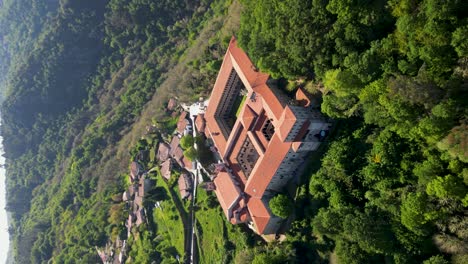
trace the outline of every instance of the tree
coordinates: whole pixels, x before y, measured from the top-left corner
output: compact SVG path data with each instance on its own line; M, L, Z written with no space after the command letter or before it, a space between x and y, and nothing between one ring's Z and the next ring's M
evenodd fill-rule
M364 213L355 211L354 214L347 214L343 220L343 234L348 240L356 242L362 250L371 253L377 253L384 254L393 253L395 246L395 237L392 232L391 227L388 221L388 217L382 214L378 214L376 210L369 210Z
M251 263L254 264L274 264L291 263L295 256L295 253L290 244L277 244L273 247L268 247L265 251L261 250L254 253L254 257Z
M353 115L357 109L358 105L358 100L357 95L362 87L360 80L349 71L338 69L333 70L326 71L323 82L327 91L323 97L322 110L323 112L332 117L338 117L340 118L349 117Z
M463 253L465 254L461 254L453 255L451 259L452 263L453 264L464 264L468 263L468 253Z
M359 94L358 93L362 87L362 84L359 79L350 72L350 71L338 69L333 70L326 71L323 81L324 86L331 91L333 91L336 95L340 97Z
M464 26L458 28L453 32L451 45L455 48L455 50L459 56L459 57L463 57L468 55L468 29L468 25L464 25Z
M287 196L283 194L278 194L278 195L272 198L269 202L269 206L272 212L276 215L284 219L288 218L288 217L291 213L293 210L293 205L290 198Z
M293 0L286 2L279 0L241 1L245 9L242 13L239 34L239 44L244 48L255 63L262 71L270 73L274 76L292 77L310 75L314 72L321 73L331 64L331 53L334 45L333 40L326 37L334 19L332 15L326 10L327 1L309 1ZM278 39L278 35L283 36Z
M437 144L438 148L446 151L453 157L459 158L462 162L468 163L468 153L467 149L468 135L468 124L463 124L453 128L448 135Z
M428 201L427 197L425 193L415 192L417 193L410 193L403 199L401 207L401 220L402 224L410 230L419 235L426 235L428 232L427 225L428 219L426 219Z
M193 161L197 159L198 155L198 153L196 149L192 146L193 147L190 147L183 152L184 156L191 161Z
M255 264L280 264L285 263L286 257L281 255L277 255L265 253L259 253L261 254L256 254L252 262L250 263Z
M358 108L358 99L351 95L343 96L338 96L331 92L324 95L322 104L321 105L321 111L327 115L334 118L347 118L352 116Z
M408 229L400 223L395 223L391 226L393 226L393 230L399 244L405 249L404 252L413 255L429 254L434 251L433 243L427 236L423 236L417 235L412 232L408 232ZM401 264L406 263L405 261ZM403 255L399 257L404 257ZM398 252L402 253L403 251Z
M237 264L252 263L253 260L255 256L253 251L249 249L244 249L244 250L237 252L237 253L234 259L234 263Z
M355 243L349 242L345 240L341 239L340 239L336 241L335 252L336 255L338 259L338 263L347 264L362 264L369 263L369 255L364 251Z
M452 254L462 254L468 252L468 246L467 241L468 239L463 239L453 235L447 234L438 234L433 237L434 244L438 247L438 249L442 252Z
M189 135L184 135L180 140L180 145L184 150L188 149L194 145L194 140L193 136Z
M426 190L427 194L430 195L435 196L442 199L450 198L454 198L463 199L467 193L467 189L463 184L462 180L452 175L448 175L444 177L438 177L433 180L427 185Z
M443 161L441 161L439 155L430 155L428 158L421 163L416 163L413 170L414 175L418 177L418 182L423 186L424 186L438 175L442 173L443 173Z
M390 78L388 82L388 86L392 94L398 94L402 100L414 105L414 104L423 106L427 109L429 109L439 102L443 94L441 89L428 77L427 71L424 65L419 69L418 75L414 77L410 77L406 75L398 75L394 78Z
M320 208L318 213L312 221L313 233L321 235L325 235L331 237L338 235L343 231L343 226L342 228L343 223L341 219L346 215L346 211L328 208Z
M437 256L433 256L430 258L424 261L423 260L423 264L449 264L449 262L442 257L444 256L438 255Z

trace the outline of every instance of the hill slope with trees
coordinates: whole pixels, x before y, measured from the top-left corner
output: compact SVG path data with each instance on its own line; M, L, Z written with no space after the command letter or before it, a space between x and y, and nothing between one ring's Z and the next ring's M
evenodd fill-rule
M0 26L4 44L1 51L2 61L6 61L8 67L3 72L4 78L1 128L6 153L8 209L12 214L11 232L16 263L94 263L99 260L95 247L103 247L109 239L114 239L125 226L121 214L116 214L115 209L121 206L121 193L128 170L130 150L142 134L131 129L138 124L144 107L156 112L153 116L163 117L165 104L170 95L166 90L157 91L159 87L184 56L199 57L212 56L205 40L196 54L185 54L186 49L194 43L205 24L215 13L220 14L230 6L223 1L88 1L58 0L54 1L3 1L0 13ZM195 79L181 80L176 96L188 98L199 93L199 85L214 74L208 73ZM142 254L142 258L151 256L160 258L160 253ZM151 107L146 106L154 97L159 98Z
M209 94L229 38L233 34L258 67L273 76L286 78L288 91L300 84L310 93L322 96L321 111L336 121L336 129L321 148L322 158L312 155L295 200L295 219L284 243L265 245L245 234L238 248L234 240L238 233L224 230L233 239L222 246L234 263L330 263L466 263L468 258L468 172L467 161L468 32L467 3L461 0L387 1L315 0L311 1L279 0L239 1L219 0L182 1L120 0L91 1L65 0L3 0L0 9L0 81L2 85L1 128L6 154L8 209L12 214L11 232L16 263L97 263L99 258L94 247L102 247L122 231L125 219L115 211L122 206L121 193L125 185L131 152L149 123L167 124L172 121L164 110L168 97L176 96L182 101L190 101ZM140 262L167 261L164 243L153 237L144 237L139 243L146 251L132 253ZM219 212L211 196L200 218ZM290 213L289 202L276 203L276 213L285 217ZM225 218L214 218L218 226L226 227ZM207 227L205 235L217 233ZM240 13L240 30L236 24Z
M296 243L305 248L318 248L318 253L309 260L298 259L299 262L308 263L332 257L343 263L428 263L463 263L467 262L468 194L467 140L468 64L466 2L430 0L420 1L352 1L340 0L303 2L304 1L243 1L246 11L242 14L239 41L261 69L275 76L284 76L291 80L311 80L309 92L323 91L322 112L337 120L337 133L326 147L324 156L318 169L310 174L310 183L303 186L298 200L310 205L310 210L300 217L295 235L303 238Z

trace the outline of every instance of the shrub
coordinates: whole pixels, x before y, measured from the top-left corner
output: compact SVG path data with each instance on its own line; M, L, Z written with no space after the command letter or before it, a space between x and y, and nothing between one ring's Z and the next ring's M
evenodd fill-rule
M186 135L182 137L180 141L180 146L185 150L189 149L190 148L194 145L194 140L193 136L189 135Z
M191 147L187 149L183 153L185 157L191 161L193 161L197 158L198 154L196 150L194 149L196 148Z
M273 213L274 214L284 219L288 217L292 211L293 205L290 199L290 198L283 194L278 194L278 195L272 198L269 203L270 208Z
M423 264L449 264L449 262L445 260L442 256L438 255L436 256L434 256L429 259L424 261Z

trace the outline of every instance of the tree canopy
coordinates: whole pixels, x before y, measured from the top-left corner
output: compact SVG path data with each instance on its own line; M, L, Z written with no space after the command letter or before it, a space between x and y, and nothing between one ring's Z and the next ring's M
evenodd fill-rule
M317 249L317 254L308 256L310 262L326 261L325 252L332 249L339 263L376 263L392 261L398 263L446 262L439 256L450 253L454 259L463 259L461 244L468 243L466 236L448 231L449 222L466 219L467 185L466 143L467 97L467 18L463 11L468 5L463 1L426 0L422 1L351 1L343 0L319 1L243 1L245 7L238 36L240 45L246 50L260 70L289 79L291 83L310 80L322 95L321 111L336 120L336 132L324 148L324 156L309 172L308 196L302 193L300 206L309 205L310 209L301 209L305 215L296 221L300 227L293 232L302 247ZM299 241L310 234L319 236L312 246ZM327 244L329 238L334 242L334 247Z
M269 201L269 206L271 210L275 215L280 217L284 219L288 218L290 214L291 214L293 209L293 205L291 199L287 196L283 194L278 194Z

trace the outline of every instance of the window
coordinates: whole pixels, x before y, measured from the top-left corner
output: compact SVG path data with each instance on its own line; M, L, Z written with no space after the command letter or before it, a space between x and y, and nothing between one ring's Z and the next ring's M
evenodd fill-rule
M275 129L270 119L267 119L262 127L261 131L265 138L269 141L270 141L275 131Z
M247 137L242 146L239 153L236 158L241 167L242 170L245 176L248 178L256 163L259 157L259 155L249 138Z

